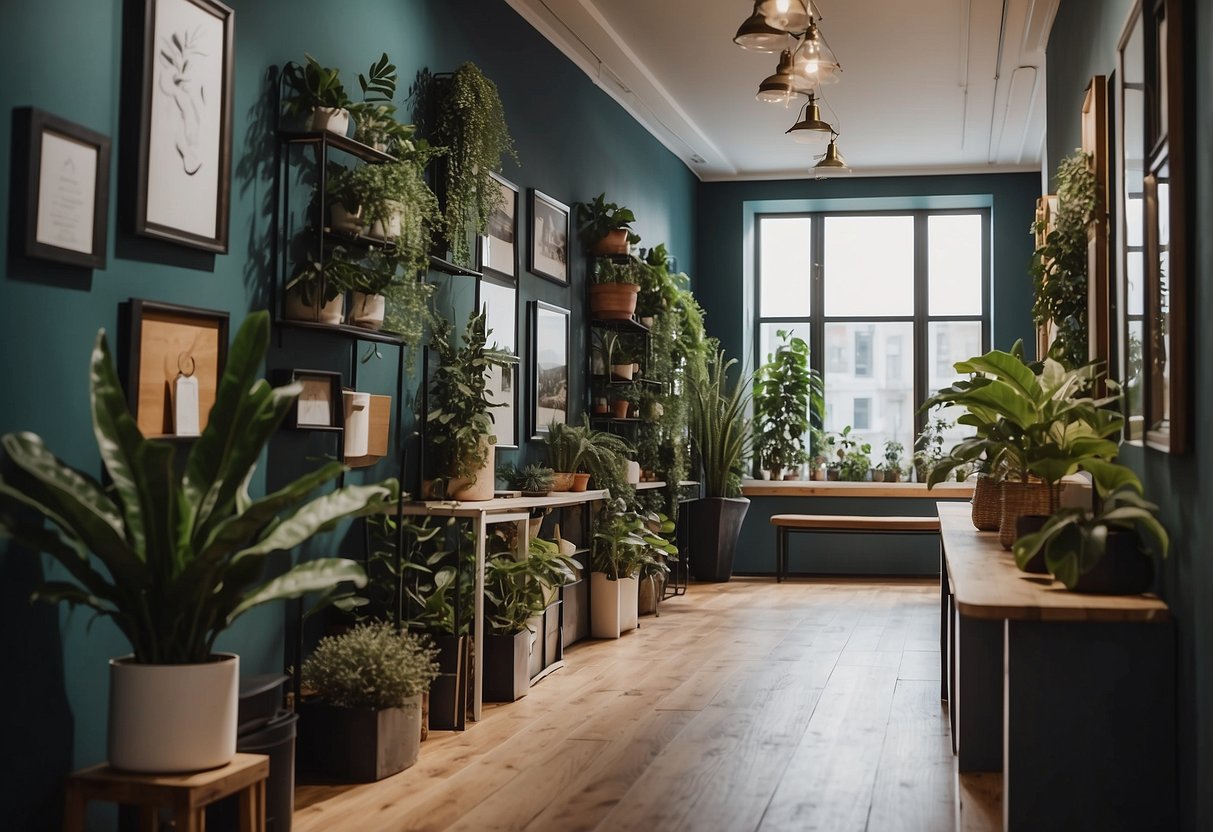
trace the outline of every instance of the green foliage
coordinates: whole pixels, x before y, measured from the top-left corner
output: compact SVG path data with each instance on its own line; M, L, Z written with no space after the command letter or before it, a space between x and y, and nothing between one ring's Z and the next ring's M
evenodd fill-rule
M637 258L629 257L620 261L600 257L595 260L593 278L595 284L609 284L613 283L633 285L640 285L645 267Z
M901 458L905 449L903 444L895 440L886 440L884 447L884 460L882 464L886 470L901 470Z
M510 489L516 489L526 492L550 492L553 482L553 469L542 465L531 463L520 469L512 463L498 468L498 476L506 481Z
M404 345L412 349L421 344L427 323L432 317L430 303L435 287L420 278L410 278L404 273L399 279L395 279L382 290L386 301L385 328L401 337Z
M1030 268L1034 291L1033 318L1038 327L1051 321L1054 328L1054 338L1048 354L1068 368L1077 368L1088 361L1087 285L1088 281L1088 228L1095 219L1096 197L1096 182L1090 155L1078 150L1059 162L1057 173L1057 210L1053 230L1048 233L1044 244L1034 252ZM1041 233L1047 230L1038 222L1033 225L1033 232Z
M743 470L742 463L752 446L751 420L746 416L750 406L750 380L741 378L731 384L728 377L730 368L737 363L735 359L726 360L722 350L707 362L707 372L705 379L691 379L689 384L690 400L689 428L691 440L699 456L703 472L704 494L708 497L739 497Z
M838 460L839 479L843 481L859 482L866 479L871 468L871 444L864 442L857 436L851 436L852 427L848 424L838 436L838 447L836 452Z
M779 330L780 345L755 374L753 398L756 430L755 451L762 461L762 466L773 470L794 467L808 460L804 438L811 425L822 426L825 412L824 386L820 375L809 367L809 347L805 341L784 330Z
M330 249L328 259L320 263L309 251L308 260L285 285L286 290L298 289L305 304L313 304L319 294L322 303L326 304L350 291L359 290L370 282L358 257L343 246L338 245Z
M640 237L631 230L631 223L636 221L633 211L628 208L605 202L605 193L601 193L588 203L582 203L577 206L577 228L580 239L585 246L591 246L613 231L626 230L629 244L634 245L640 242Z
M630 508L624 500L617 499L608 502L600 513L595 528L591 559L592 570L606 574L610 580L660 572L661 557L677 558L677 548L663 535L672 533L675 525L663 516L653 513L643 514L635 508Z
M72 582L50 581L35 594L41 600L86 606L111 619L129 641L139 663L173 664L206 662L216 638L243 613L260 604L332 589L341 581L362 585L366 579L362 566L348 559L322 558L298 564L280 576L266 579L267 560L273 553L290 550L345 519L383 512L399 497L395 479L369 486L348 486L308 500L316 489L340 476L345 468L333 462L259 499L252 500L246 487L266 444L300 392L298 383L275 389L259 377L269 342L269 315L256 311L246 319L232 344L206 428L190 449L183 466L175 465L173 444L145 439L129 411L103 332L99 333L91 357L90 386L94 435L111 483L108 487L57 459L33 433L10 433L1 440L8 459L0 483L0 532L22 546L51 555L70 573Z
M437 105L435 117L433 141L448 150L444 192L444 234L453 260L463 266L470 263L467 229L470 222L475 234L484 234L490 217L500 200L500 191L491 174L502 170L502 159L506 157L518 162L496 85L471 62L459 66L451 76L433 90Z
M547 605L551 589L573 582L577 579L577 564L572 558L560 554L556 547L542 545L543 541L532 541L527 558L517 559L513 554L503 554L486 561L485 594L487 605L487 619L494 633L511 635L530 629L530 619L542 613Z
M1101 490L1104 500L1099 512L1078 508L1064 508L1054 513L1038 532L1024 536L1015 542L1012 551L1021 570L1043 549L1047 569L1069 589L1073 589L1081 576L1091 571L1104 556L1109 532L1115 530L1131 532L1150 552L1165 558L1169 542L1167 532L1156 517L1158 507L1142 498L1135 476L1125 468L1119 479L1125 483L1108 492Z
M620 436L591 428L587 417L581 425L552 423L545 438L548 448L549 462L554 469L561 472L589 472L594 489L606 489L614 498L632 499L635 490L626 482L626 463L634 452L633 446Z
M302 664L302 683L326 703L339 707L377 710L403 707L409 698L428 691L430 684L438 675L437 652L426 638L399 631L385 621L357 625L346 633L321 639L314 653Z
M289 113L297 115L307 113L317 107L324 107L340 109L349 109L353 103L347 94L341 82L339 69L325 67L318 63L314 57L305 53L306 62L302 65L291 63L285 70L287 88L291 94L284 103Z

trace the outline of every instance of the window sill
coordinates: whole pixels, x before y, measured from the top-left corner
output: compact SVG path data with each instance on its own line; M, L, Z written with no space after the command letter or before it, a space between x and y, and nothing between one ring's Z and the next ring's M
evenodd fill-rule
M940 500L945 499L971 499L974 487L972 483L942 483L929 490L925 483L889 483L822 481L783 481L745 480L742 487L742 494L747 497L860 497L899 498Z

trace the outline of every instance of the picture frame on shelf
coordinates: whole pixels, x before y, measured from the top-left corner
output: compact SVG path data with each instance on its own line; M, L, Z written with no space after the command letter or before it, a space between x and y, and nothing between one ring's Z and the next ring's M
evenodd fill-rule
M490 215L486 234L479 237L479 257L478 268L480 272L516 281L518 274L517 260L518 248L518 208L519 194L517 186L493 172L492 177L499 188L500 200Z
M570 281L569 268L570 207L534 188L528 190L530 229L528 243L528 268L532 273L567 287Z
M13 183L12 211L20 229L15 245L20 239L24 256L89 269L106 268L110 167L112 142L110 137L37 108L23 107L14 110L14 140L21 145L14 148L14 158L28 161L14 166L18 180Z
M126 311L128 325L125 330L126 374L125 383L129 408L141 432L148 438L193 437L205 429L227 359L230 315L224 311L210 310L131 298Z
M300 369L290 369L275 371L275 383L279 386L298 381L303 387L282 426L292 429L301 430L330 431L343 429L344 408L342 402L343 377L340 372Z
M495 343L497 348L517 357L517 289L512 285L505 285L487 277L478 281L476 307L485 311L490 343ZM497 448L518 448L517 410L518 406L518 367L516 363L506 367L492 367L487 370L486 389L491 402L497 405L490 411L493 421Z
M570 315L570 310L541 301L531 301L531 345L529 420L532 439L541 439L547 434L551 423L568 423L569 409Z
M135 233L214 253L228 252L231 185L234 11L217 0L145 0L142 24L141 99L139 128L138 183L134 216Z

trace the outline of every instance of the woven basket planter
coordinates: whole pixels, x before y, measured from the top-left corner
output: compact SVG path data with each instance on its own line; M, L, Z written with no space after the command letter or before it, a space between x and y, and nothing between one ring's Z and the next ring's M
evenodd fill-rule
M975 528L981 531L996 531L1000 529L1002 517L1002 484L987 476L980 476L976 480L972 506L971 518Z
M1026 515L1048 515L1053 513L1048 486L1042 482L1019 482L1007 481L1002 484L1001 504L1002 508L999 530L999 540L1004 549L1010 550L1016 539L1016 522L1019 517Z

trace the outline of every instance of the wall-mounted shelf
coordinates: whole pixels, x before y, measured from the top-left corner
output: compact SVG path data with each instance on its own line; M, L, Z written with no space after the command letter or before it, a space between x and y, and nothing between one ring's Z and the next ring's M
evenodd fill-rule
M350 154L364 161L376 163L389 163L398 161L396 157L350 138L326 131L304 131L280 130L279 137L282 141L293 144L323 144Z
M381 330L375 330L344 324L327 324L316 322L285 319L276 320L274 325L285 328L305 330L312 332L319 332L342 337L352 340L358 340L400 346L403 342L401 336L392 332Z
M636 384L660 387L663 386L663 382L652 379L636 378L629 380L619 379L609 376L601 374L595 374L590 377L594 382L602 385L616 387L622 387Z
M635 317L628 319L605 319L593 318L590 322L591 326L599 328L623 332L633 332L648 335L650 332L649 328L641 324Z
M436 256L430 255L430 266L432 270L455 276L467 276L477 278L483 277L483 273L464 267L460 266L452 262Z

